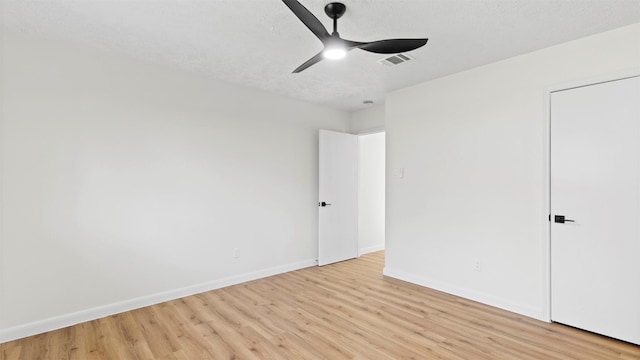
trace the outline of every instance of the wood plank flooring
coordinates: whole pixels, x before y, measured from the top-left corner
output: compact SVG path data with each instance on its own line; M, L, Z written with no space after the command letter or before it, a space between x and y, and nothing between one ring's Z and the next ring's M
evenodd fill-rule
M0 360L71 359L363 359L370 360L407 359L640 359L640 347L557 324L549 324L443 293L382 276L383 252L364 255L358 259L322 267L309 268L225 288L120 314L0 345Z

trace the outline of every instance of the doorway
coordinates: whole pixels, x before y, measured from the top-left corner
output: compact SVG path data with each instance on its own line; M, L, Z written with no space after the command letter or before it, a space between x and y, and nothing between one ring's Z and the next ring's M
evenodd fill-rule
M385 145L386 135L384 131L359 135L359 148L358 221L358 233L359 255L382 250L385 248L385 173Z
M367 253L384 250L385 236L385 132L380 132L358 135L323 130L319 131L319 165L318 264L321 266L354 258Z

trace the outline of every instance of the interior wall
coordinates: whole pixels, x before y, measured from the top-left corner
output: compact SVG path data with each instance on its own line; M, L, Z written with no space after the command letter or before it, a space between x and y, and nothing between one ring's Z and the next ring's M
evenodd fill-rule
M385 127L385 108L384 104L379 104L352 113L350 117L350 127L349 131L353 134L360 134L384 131Z
M4 57L4 28L1 22L4 21L4 2L0 0L0 140L3 136L3 132L4 104L4 97L3 93L4 87L4 73L3 69ZM3 247L4 242L3 239L3 227L2 210L3 208L2 191L0 191L0 330L6 321L5 318L6 307L4 299L3 284L4 273L2 264L2 260L4 252ZM1 143L0 146L0 189L2 185L3 171L2 161L3 157Z
M391 93L386 98L387 162L387 225L385 274L463 296L543 320L546 307L546 202L545 135L547 118L546 89L552 85L609 74L636 67L640 64L640 23L509 59Z
M359 165L358 208L359 255L384 249L385 238L385 132L376 133L359 136Z
M2 250L0 257L1 288L3 316L0 320L0 341L136 306L247 279L312 265L317 257L318 128L347 132L350 114L210 80L195 75L140 63L114 55L97 53L73 45L37 40L6 33L3 44L1 148ZM239 258L233 256L237 247Z

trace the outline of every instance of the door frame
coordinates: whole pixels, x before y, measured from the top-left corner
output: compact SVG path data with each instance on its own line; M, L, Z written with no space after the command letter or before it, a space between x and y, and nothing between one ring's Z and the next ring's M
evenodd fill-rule
M588 86L640 76L640 66L629 69L603 75L580 80L556 84L548 87L544 90L545 112L545 120L543 124L543 199L541 212L542 246L543 272L542 276L543 292L543 320L551 323L551 223L549 217L551 213L551 117L551 94L554 92Z

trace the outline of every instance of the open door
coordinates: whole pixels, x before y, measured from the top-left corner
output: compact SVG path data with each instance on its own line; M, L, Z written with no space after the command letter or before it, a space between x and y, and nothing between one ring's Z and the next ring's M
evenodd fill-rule
M320 266L358 257L358 137L354 135L324 130L320 130L319 137L319 247L318 263Z

